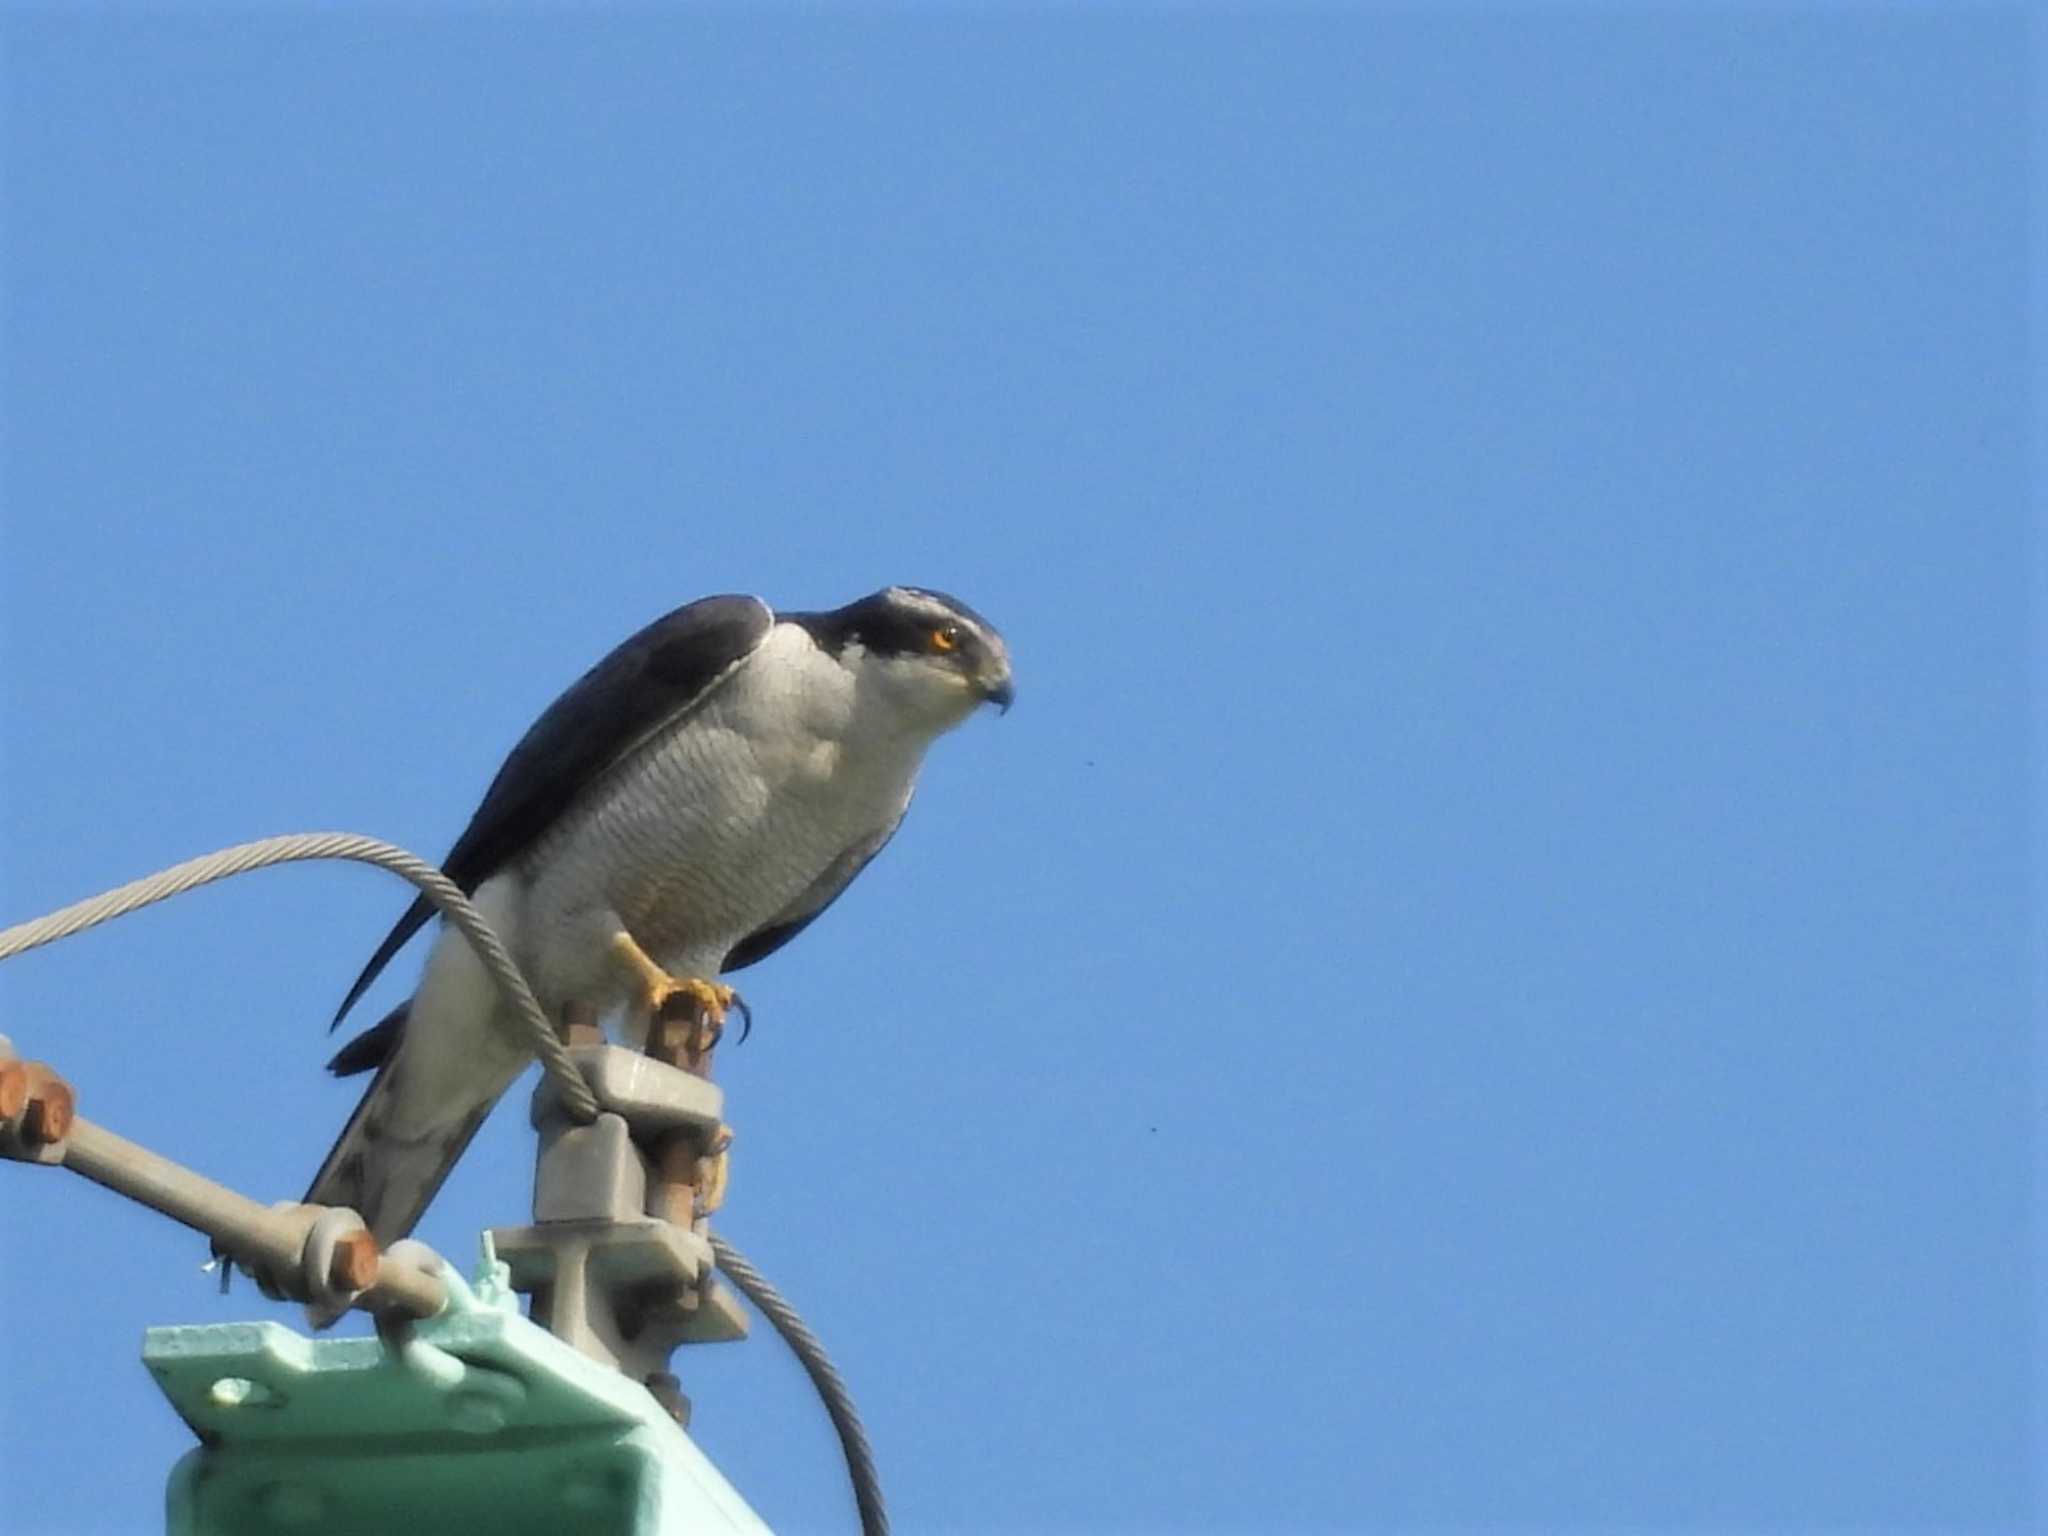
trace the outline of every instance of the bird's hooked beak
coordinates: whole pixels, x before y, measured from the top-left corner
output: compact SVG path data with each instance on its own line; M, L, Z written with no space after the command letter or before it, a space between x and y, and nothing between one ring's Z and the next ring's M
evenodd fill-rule
M1000 712L1007 713L1014 701L1015 693L1013 681L1008 667L1004 664L999 671L991 670L976 680L984 700L998 706Z

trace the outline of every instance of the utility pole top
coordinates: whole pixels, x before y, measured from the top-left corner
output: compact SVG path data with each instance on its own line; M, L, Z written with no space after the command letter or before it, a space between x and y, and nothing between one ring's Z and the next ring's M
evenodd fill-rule
M349 1536L405 1530L430 1510L434 1530L489 1531L498 1536L596 1529L639 1536L766 1536L767 1527L644 1388L521 1317L509 1274L486 1239L473 1286L444 1268L449 1304L435 1317L386 1327L383 1338L312 1339L270 1322L150 1329L143 1361L201 1443L174 1468L167 1492L168 1536Z

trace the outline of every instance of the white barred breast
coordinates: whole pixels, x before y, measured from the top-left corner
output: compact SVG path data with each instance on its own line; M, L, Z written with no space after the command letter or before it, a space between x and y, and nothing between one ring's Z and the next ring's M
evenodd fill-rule
M863 734L848 728L858 717L852 679L795 625L777 625L754 656L690 716L690 729L662 731L604 777L519 862L530 883L519 924L518 958L551 1010L574 998L606 1012L626 999L626 977L606 962L608 936L622 926L662 966L677 976L712 976L735 944L781 918L850 848L871 842L899 817L930 738Z

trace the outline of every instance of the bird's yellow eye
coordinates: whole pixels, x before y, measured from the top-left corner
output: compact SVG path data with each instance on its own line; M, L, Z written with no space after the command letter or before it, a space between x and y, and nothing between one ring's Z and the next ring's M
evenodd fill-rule
M950 652L956 650L961 643L962 635L959 626L950 624L933 629L930 633L929 641L931 649L937 652Z

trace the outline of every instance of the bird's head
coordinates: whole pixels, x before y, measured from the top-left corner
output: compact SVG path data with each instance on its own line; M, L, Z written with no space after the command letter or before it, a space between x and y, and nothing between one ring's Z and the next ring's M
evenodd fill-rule
M892 586L830 614L843 661L859 670L863 684L890 698L897 707L941 730L956 724L982 702L993 702L1006 712L1015 697L1007 645L995 627L962 601L935 590Z

